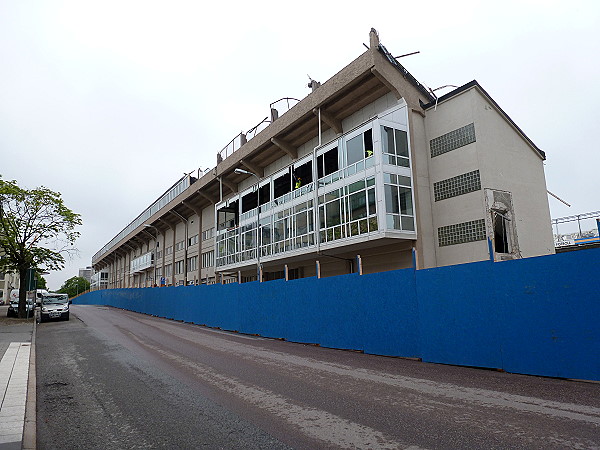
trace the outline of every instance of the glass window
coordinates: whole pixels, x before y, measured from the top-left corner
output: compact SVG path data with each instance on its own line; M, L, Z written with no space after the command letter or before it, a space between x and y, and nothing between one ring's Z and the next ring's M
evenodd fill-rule
M347 141L346 145L347 155L347 165L350 165L364 158L364 154L363 143L362 135L359 135Z
M274 199L279 197L291 191L292 190L291 185L291 176L289 171L276 178L273 182Z
M400 156L407 157L409 156L408 150L407 135L406 131L399 130L395 130L396 142L396 154Z
M317 170L319 179L324 177L339 170L338 153L338 148L334 146L334 148L321 155L317 156Z
M395 186L386 184L385 187L386 211L389 213L399 213L399 209L398 188Z
M253 209L257 207L258 205L258 191L253 191L248 193L242 197L242 213L244 213Z
M376 206L375 193L375 189L373 188L368 190L368 202L369 208L368 212L370 216L376 214Z
M262 205L270 201L271 200L270 195L270 183L267 183L259 188L259 204Z
M325 194L325 201L328 201L336 199L340 196L340 191L341 190L337 189Z
M405 216L401 216L401 222L403 231L404 230L414 231L415 230L414 223L414 218L412 217Z
M365 191L362 191L355 194L350 195L349 199L350 215L351 216L350 220L355 220L363 218L367 216L367 207L366 200Z
M264 245L263 246L271 243L271 222L270 218L265 218L267 219L262 218L260 224L261 222L261 238L262 236L261 245Z
M285 227L284 220L279 220L274 223L274 230L273 228L274 234L274 242L278 242L285 239Z
M356 182L349 185L348 187L349 193L353 193L365 188L365 182L364 180L360 180Z
M400 210L402 214L413 215L413 211L411 193L411 189L403 187L399 187Z
M411 185L411 178L409 177L399 175L397 176L398 184L401 185L410 187Z
M308 220L306 211L295 215L296 229L296 236L304 235L304 234L308 233Z
M214 251L207 251L209 252L202 253L202 268L205 268L210 267L214 265Z
M382 141L382 149L384 153L384 163L392 165L396 165L406 167L410 167L407 134L404 130L399 130L384 126L381 127Z
M350 139L346 142L346 165L349 166L365 158L367 158L373 155L373 148L372 129L368 129L363 133Z
M294 167L293 173L294 183L294 189L297 189L308 184L312 182L312 161L309 161L301 165Z
M217 211L218 225L218 230L220 231L225 229L232 228L238 225L239 221L238 200L232 202L227 206L222 208Z
M326 204L326 221L327 227L338 225L341 223L340 203L339 199Z

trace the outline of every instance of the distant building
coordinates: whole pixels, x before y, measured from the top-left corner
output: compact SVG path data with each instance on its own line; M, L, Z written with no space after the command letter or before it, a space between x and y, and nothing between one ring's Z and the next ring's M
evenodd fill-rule
M78 276L85 279L89 282L91 282L91 278L94 272L93 267L91 266L87 266L89 267L79 269L79 274Z
M19 273L8 273L0 272L0 304L4 304L8 303L10 295L11 290L15 289L19 289L20 284L19 279Z
M90 290L106 289L108 286L109 273L105 270L97 272L92 275L90 285Z
M369 49L323 84L311 80L312 92L302 100L284 99L271 105L270 118L232 140L218 155L215 169L184 176L91 258L94 269L108 273L108 288L177 285L256 280L259 265L262 280L338 275L355 271L360 261L363 274L405 268L415 265L420 269L485 260L492 256L496 261L555 253L543 164L546 156L475 80L439 97L419 83L381 43L372 29Z

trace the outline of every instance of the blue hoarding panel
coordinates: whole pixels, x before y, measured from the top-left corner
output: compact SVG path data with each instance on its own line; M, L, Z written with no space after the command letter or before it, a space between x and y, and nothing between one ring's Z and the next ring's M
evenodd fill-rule
M359 276L355 274L319 279L311 278L289 281L279 280L261 283L131 289L114 289L91 292L76 299L76 303L113 306L138 312L239 332L345 349L361 350L369 353L420 358L429 362L496 368L513 372L560 377L600 380L600 276L600 248L497 263L489 261L416 271L408 269Z

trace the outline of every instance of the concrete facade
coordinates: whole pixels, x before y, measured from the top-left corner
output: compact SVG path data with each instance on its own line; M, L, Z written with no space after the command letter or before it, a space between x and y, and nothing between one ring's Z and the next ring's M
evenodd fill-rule
M411 267L414 259L419 269L490 259L488 237L496 260L512 259L554 253L553 241L543 167L544 153L520 130L475 80L437 99L380 45L376 31L371 31L371 48L323 84L313 84L313 91L283 114L272 113L273 120L258 131L243 133L218 154L215 169L182 178L93 257L94 270L108 272L108 288L256 281L259 266L262 280L338 275L359 270L370 273ZM260 265L257 257L260 243Z

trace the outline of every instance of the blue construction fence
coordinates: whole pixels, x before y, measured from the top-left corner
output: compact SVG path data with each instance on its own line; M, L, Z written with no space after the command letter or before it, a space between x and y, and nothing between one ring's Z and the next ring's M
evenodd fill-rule
M307 278L290 281L281 280L259 283L103 290L91 292L75 299L77 304L108 305L142 313L250 334L343 349L361 350L371 354L418 358L428 362L502 369L508 372L600 381L600 248L503 262L488 261L423 270L406 269L365 275L352 274L326 278Z

